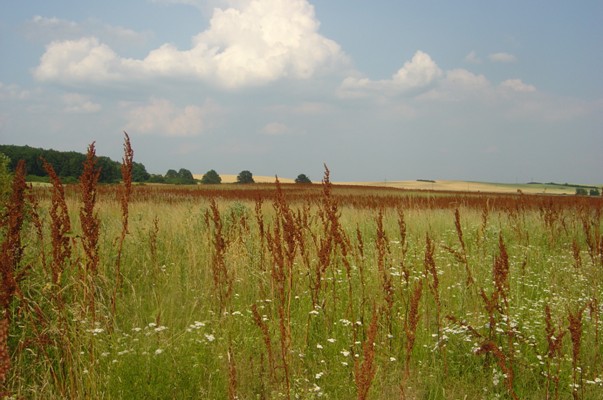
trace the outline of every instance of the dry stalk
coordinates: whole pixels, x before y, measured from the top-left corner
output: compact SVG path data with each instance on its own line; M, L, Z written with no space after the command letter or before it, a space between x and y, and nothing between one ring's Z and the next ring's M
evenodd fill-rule
M374 364L375 352L375 343L378 330L378 312L375 306L373 306L373 311L370 325L368 329L367 336L362 345L363 351L363 360L361 364L359 359L355 357L354 370L354 377L357 390L357 400L363 400L367 399L369 390L376 373L376 365Z
M410 300L410 307L408 315L405 321L404 328L406 336L406 349L405 368L403 381L403 385L410 376L410 363L413 349L415 344L417 328L420 318L419 309L423 286L423 282L421 279L415 286L412 292L412 296Z
M599 326L600 322L599 309L599 300L594 296L588 304L589 311L591 320L595 321L594 322L595 327L595 348L599 348ZM600 365L598 361L600 356L599 352L595 352L594 365ZM599 371L593 371L596 373Z
M568 314L568 318L569 324L568 329L570 333L570 337L572 342L572 371L573 387L572 394L574 399L576 400L580 398L578 389L583 387L582 382L582 376L581 369L579 368L582 333L582 319L585 308L584 306L575 312L569 311Z
M225 259L225 255L227 247L227 242L222 232L223 228L221 217L217 204L213 198L210 200L210 206L213 224L213 244L212 265L212 272L214 287L219 299L220 313L224 313L233 290L233 278L227 268Z
M397 211L398 217L397 219L400 237L400 247L401 251L400 262L400 275L404 280L407 286L409 284L410 276L410 271L405 261L408 250L407 233L407 227L405 218L405 214L403 208L397 206Z
M274 359L271 339L269 329L267 325L263 320L257 308L257 304L252 304L252 313L253 319L255 323L261 331L263 336L263 340L267 351L271 377L274 378L275 374L275 364Z
M547 343L547 359L546 366L547 370L546 375L547 378L545 392L546 390L546 399L549 400L550 385L552 380L554 383L555 400L559 398L559 388L562 348L562 342L566 332L560 325L557 329L554 325L549 304L545 304L545 328ZM555 359L558 359L555 375L552 374L551 370L552 364Z
M121 171L122 177L122 185L120 186L119 193L121 212L122 228L118 243L117 252L115 274L115 279L111 301L111 313L114 317L116 313L117 292L121 286L122 282L121 265L121 260L125 236L129 233L128 228L129 206L132 188L133 151L128 134L124 132L125 137L123 146L124 150L124 156L122 159Z
M45 160L43 160L44 168L50 178L52 186L51 209L50 208L51 226L52 260L51 267L51 281L54 287L53 294L60 309L62 309L62 303L60 283L62 274L66 263L70 258L71 254L71 246L69 234L71 226L68 210L65 200L64 188L59 178L56 174L52 166Z
M315 270L313 288L315 305L320 303L320 295L323 285L324 276L335 259L339 256L339 259L344 265L348 282L348 295L350 302L348 305L348 311L352 310L352 295L351 266L347 257L351 244L339 220L340 216L339 204L332 192L332 185L330 181L330 172L327 166L324 165L325 170L322 182L322 196L318 213L322 223L322 227L323 237L319 239L318 258L319 262ZM337 294L335 285L333 285L333 307L337 306ZM335 271L333 271L333 277L335 277Z
M480 348L476 352L476 354L492 353L495 357L499 366L501 369L505 377L505 384L509 393L514 400L520 400L515 391L513 387L514 378L513 365L512 361L508 360L507 356L498 348L494 342L487 340L489 341L484 342Z
M94 141L88 148L86 159L84 163L82 175L80 177L80 186L82 201L82 205L80 209L80 221L82 232L81 242L86 256L85 266L82 279L84 286L84 300L87 304L85 305L92 316L92 320L96 321L95 301L96 281L95 283L99 262L99 232L100 222L97 214L94 209L96 204L97 189L97 185L101 170L96 168L96 161L95 146Z
M22 159L17 165L13 179L12 188L6 211L6 217L1 219L5 229L0 256L0 272L1 276L0 295L0 385L4 385L11 365L8 341L8 336L11 319L10 307L15 295L20 295L19 282L24 276L24 270L19 271L23 250L21 239L21 231L25 214L25 193L27 186L25 180L25 164Z
M460 213L458 207L455 210L455 227L457 235L461 249L460 258L462 262L465 267L466 273L466 285L469 286L473 284L474 280L468 260L467 250L463 236L463 232L460 217ZM488 215L487 213L489 208L485 207L482 216L482 225L484 230L487 223Z
M124 241L126 236L129 232L128 227L129 205L132 189L133 151L128 134L124 131L125 138L123 148L124 146L124 155L121 166L122 182L119 192L121 211L122 228L117 250L116 269L116 287L121 286L121 259Z
M387 255L389 252L387 237L383 227L383 210L380 208L377 219L376 245L377 253L377 261L378 269L381 275L381 282L385 301L387 307L388 333L392 334L392 313L394 302L394 286L392 281L392 277L387 264Z
M279 322L281 357L284 373L287 396L290 399L290 381L289 358L291 339L290 310L293 285L293 271L297 249L297 228L293 214L287 203L277 177L276 181L277 195L273 206L276 213L276 218L273 229L273 233L268 232L266 236L269 249L273 259L271 272L272 282L276 290Z
M424 264L426 276L431 276L431 281L428 286L434 298L436 309L436 319L438 342L440 338L440 332L441 320L440 322L441 305L439 289L439 282L438 273L434 257L435 246L428 233L426 233L426 246L424 258Z

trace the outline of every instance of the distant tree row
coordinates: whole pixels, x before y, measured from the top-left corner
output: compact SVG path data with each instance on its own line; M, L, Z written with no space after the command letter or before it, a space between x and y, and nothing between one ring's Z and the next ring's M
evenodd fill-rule
M147 180L148 182L153 183L181 184L196 184L196 181L193 176L191 172L187 169L182 168L177 171L173 169L168 170L165 175L158 175L154 174L150 176Z
M578 187L577 189L576 187L576 195L580 195L584 196L588 195L593 196L600 196L601 194L601 192L596 188L590 188L588 191L587 188L582 187Z
M0 152L6 155L10 160L9 167L10 171L14 171L19 160L23 159L27 167L27 175L35 177L45 177L47 175L43 167L43 158L52 165L58 176L62 178L65 182L76 181L81 174L83 169L83 164L86 158L85 154L71 151L65 152L35 148L28 146L0 145ZM97 157L97 164L101 169L101 173L98 182L111 183L119 181L121 177L120 163L113 161L110 158L103 156ZM133 166L133 176L135 172L139 176L146 171L142 164L134 163L139 165Z
M43 166L43 159L53 166L54 170L64 183L76 183L83 170L83 165L86 158L85 154L72 151L65 152L25 146L9 145L0 145L0 156L5 154L6 158L0 159L9 172L14 172L18 161L23 159L27 167L28 180L33 181L47 180L47 174ZM177 184L196 184L193 174L188 169L182 168L178 170L170 169L164 175L148 173L145 166L141 163L133 162L132 175L132 181L139 182ZM97 156L97 165L101 170L99 182L104 183L115 183L121 179L121 164L104 156ZM212 169L205 173L200 181L203 184L220 184L222 180L218 173ZM252 172L244 170L238 174L236 183L245 184L255 183ZM305 174L301 174L295 179L295 183L312 183Z

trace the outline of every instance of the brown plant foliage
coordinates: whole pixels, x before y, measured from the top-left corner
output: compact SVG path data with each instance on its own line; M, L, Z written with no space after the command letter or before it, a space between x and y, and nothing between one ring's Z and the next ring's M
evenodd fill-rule
M375 352L375 343L378 330L378 311L374 306L370 325L369 326L366 338L362 344L363 352L362 364L357 357L355 360L354 367L354 377L357 390L357 400L364 400L368 398L368 393L376 372L376 365L374 364Z
M96 319L96 307L95 303L96 281L96 277L98 272L99 258L99 241L100 221L95 210L97 195L97 185L100 174L100 169L96 168L96 158L95 145L94 141L88 148L86 159L84 163L82 175L80 177L80 188L82 203L80 210L80 223L82 231L81 242L86 257L85 266L83 273L84 297L87 303L86 307L91 314L93 321Z
M495 357L499 366L504 374L505 378L505 384L509 393L514 400L520 400L516 393L513 387L514 377L514 373L512 365L512 361L508 360L508 358L498 347L494 342L490 341L485 341L477 351L476 354L492 353Z
M580 399L578 388L582 388L581 379L582 374L579 367L582 335L583 331L582 322L583 313L586 307L581 307L576 312L568 311L568 318L569 324L568 328L572 344L572 367L573 371L572 375L573 383L573 389L572 394L574 399Z
M71 244L69 234L71 228L71 224L65 198L64 188L52 165L43 159L43 165L45 170L48 174L52 185L52 193L50 213L51 221L51 227L52 258L51 271L52 280L53 285L58 285L64 268L66 263L71 257ZM60 297L60 291L56 294Z
M19 294L19 282L24 276L24 270L20 270L20 265L23 252L23 247L21 239L21 230L23 225L25 213L25 193L27 186L25 182L25 163L21 160L17 165L13 181L11 194L7 205L6 216L1 217L5 231L0 254L0 340L0 384L4 384L11 364L8 342L8 333L11 321L10 308L14 296Z

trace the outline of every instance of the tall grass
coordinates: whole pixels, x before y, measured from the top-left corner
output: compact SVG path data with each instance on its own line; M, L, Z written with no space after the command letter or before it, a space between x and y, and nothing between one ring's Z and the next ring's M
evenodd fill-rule
M89 148L84 173L77 186L63 186L48 164L52 187L27 189L22 165L1 220L1 261L0 380L3 394L17 398L86 398L331 399L447 398L598 399L603 392L600 333L602 280L601 199L515 195L433 194L339 187L331 184L327 167L321 186L271 185L221 188L136 186L131 183L132 147L125 136L122 185L99 186L93 144Z

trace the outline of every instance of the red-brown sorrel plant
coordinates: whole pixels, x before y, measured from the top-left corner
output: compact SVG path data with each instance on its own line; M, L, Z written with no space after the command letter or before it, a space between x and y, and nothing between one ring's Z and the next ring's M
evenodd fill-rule
M409 283L410 275L410 271L405 261L408 250L407 233L407 226L404 211L402 207L397 207L397 211L398 217L397 219L400 237L400 247L401 251L400 260L400 275L404 280L407 286Z
M420 318L420 314L419 310L421 297L422 297L423 281L420 279L414 287L410 301L410 307L404 326L406 337L406 349L405 368L402 389L404 389L404 382L410 377L410 363L413 349L415 344L417 328Z
M49 176L52 186L51 209L50 208L51 226L52 257L51 270L51 281L54 286L53 295L58 304L59 308L62 308L62 301L60 283L61 278L66 262L70 259L71 253L71 244L69 234L71 228L71 224L65 199L65 195L63 186L54 169L46 160L43 160L43 165L45 170Z
M583 388L582 381L582 375L581 368L579 368L581 345L583 329L582 324L582 319L585 308L584 306L575 312L569 311L568 316L570 337L572 342L572 378L573 382L572 389L572 393L574 400L580 399L579 390Z
M468 255L466 245L464 239L460 216L459 208L455 208L455 228L460 247L460 251L452 248L449 246L444 246L448 251L453 254L457 261L463 264L465 268L466 278L466 286L470 286L474 283L474 279L471 270L468 259ZM484 208L484 214L482 214L483 222L484 225L487 224L487 208Z
M424 258L424 265L426 276L431 276L431 281L427 284L434 298L436 309L436 324L438 341L440 340L441 320L440 322L441 305L439 289L439 278L434 256L435 246L428 232L426 235L426 246Z
M363 352L363 359L362 364L359 360L359 358L355 358L354 367L354 377L357 390L357 396L358 400L364 400L368 398L368 393L376 373L376 366L374 362L375 354L375 343L378 330L378 312L375 306L373 306L373 311L370 325L369 326L366 338L362 344Z
M563 337L565 336L566 331L561 326L556 327L553 321L549 304L545 304L545 328L547 343L546 375L547 379L546 384L546 400L550 399L550 386L552 381L554 384L554 398L559 399L559 387L561 363ZM551 371L552 364L555 359L558 359L555 374Z
M509 393L514 400L520 400L516 393L513 386L514 378L513 363L498 347L494 342L488 340L484 342L481 346L476 352L476 354L492 353L496 359L498 364L502 371L504 375L505 379L505 384Z
M215 199L211 199L210 206L214 230L213 231L213 244L212 265L212 269L214 288L218 296L220 309L221 314L225 311L229 300L233 290L233 284L234 280L232 275L228 270L226 263L225 257L227 246L227 242L222 232L223 228L222 222L219 210Z
M97 185L100 174L100 169L96 167L96 158L95 145L94 141L88 148L86 159L84 163L82 175L80 177L80 188L82 200L82 205L80 209L80 221L82 232L81 240L86 258L83 274L84 294L84 298L86 303L85 307L91 313L93 322L96 320L95 301L96 282L95 282L98 271L99 259L99 238L100 222L95 208L97 197Z
M0 260L0 343L0 384L4 384L11 365L8 341L8 336L11 319L10 307L14 297L20 293L19 282L24 276L24 270L20 269L20 265L23 252L23 247L21 239L21 231L25 215L25 193L27 186L25 182L25 164L22 159L17 165L13 180L12 189L6 210L6 217L1 219L4 224L4 240L1 247Z
M122 282L121 265L121 261L123 246L128 230L129 205L132 189L133 151L128 133L124 132L125 137L124 142L124 156L122 159L121 171L122 177L122 185L120 186L119 193L121 212L122 227L121 234L118 240L117 253L115 269L115 279L111 301L111 309L112 315L115 315L116 310L117 292L120 287Z
M338 199L334 196L332 183L330 181L330 172L327 166L324 165L325 170L322 182L322 196L318 215L322 223L322 231L324 234L318 241L318 263L315 270L313 288L314 297L313 301L315 305L319 304L321 290L326 281L323 279L328 269L335 260L339 260L344 265L348 282L348 295L350 299L348 306L348 312L351 312L352 308L351 297L352 299L351 266L347 257L351 244L340 222L340 212ZM335 298L331 303L334 310L338 303ZM337 295L333 285L333 291L334 297Z
M261 330L268 357L269 366L270 370L270 375L273 379L275 376L275 365L272 346L272 343L268 325L264 321L258 310L257 305L253 303L252 308L252 313L253 319L255 323L258 327Z
M383 210L380 208L377 219L376 245L377 255L377 264L379 272L381 276L381 283L383 291L384 299L386 303L388 326L388 333L392 334L392 312L394 304L394 286L392 281L392 277L387 264L387 256L389 252L387 237L383 225Z

